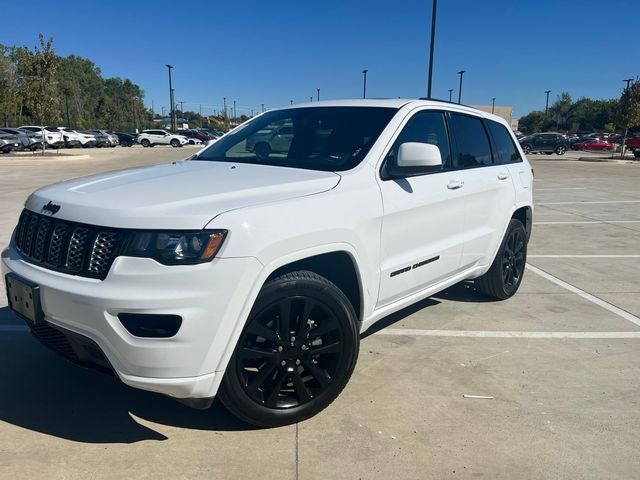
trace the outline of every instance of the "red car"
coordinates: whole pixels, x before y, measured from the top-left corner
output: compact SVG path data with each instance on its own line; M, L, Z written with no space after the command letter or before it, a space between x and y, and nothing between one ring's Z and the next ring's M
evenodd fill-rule
M640 137L636 137L634 138L627 138L625 142L625 144L628 150L631 150L636 158L640 158Z
M596 150L600 151L609 150L613 150L613 145L609 142L604 140L596 139L589 139L575 144L574 147L577 150Z

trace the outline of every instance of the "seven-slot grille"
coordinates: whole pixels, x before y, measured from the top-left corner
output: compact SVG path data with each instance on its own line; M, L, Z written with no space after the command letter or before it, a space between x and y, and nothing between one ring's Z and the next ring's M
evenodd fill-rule
M124 233L114 230L56 219L31 212L25 209L22 213L15 234L15 243L18 250L29 260L44 267L65 273L87 277L104 279L121 248L124 238Z

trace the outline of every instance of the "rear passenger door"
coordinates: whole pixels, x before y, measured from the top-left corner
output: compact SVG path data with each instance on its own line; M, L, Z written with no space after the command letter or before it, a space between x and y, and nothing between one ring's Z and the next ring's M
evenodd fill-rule
M466 269L478 265L484 265L491 262L495 250L501 239L515 201L515 193L510 170L498 160L494 161L495 152L483 118L461 113L450 113L450 123L453 147L453 160L452 167L464 193L465 209L464 234L465 238L461 261L461 268Z

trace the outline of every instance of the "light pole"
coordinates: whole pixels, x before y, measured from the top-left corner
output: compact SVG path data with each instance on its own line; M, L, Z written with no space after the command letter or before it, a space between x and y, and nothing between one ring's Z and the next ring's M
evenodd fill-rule
M318 87L317 92L317 101L320 101L320 90Z
M430 51L429 60L428 75L428 79L427 98L431 99L432 87L432 80L433 62L434 50L435 36L436 20L437 0L432 0L432 17L431 28Z
M452 95L453 89L450 89L448 90L449 94L449 102L452 102Z
M362 69L363 77L363 98L366 98L366 91L367 77L368 69L364 69L363 71Z
M494 114L495 107L495 103L496 97L492 97L492 108L491 113Z
M463 76L466 71L464 70L460 70L462 71L457 72L460 76L459 85L459 89L458 104L461 104L461 96L462 90Z
M310 102L313 102L313 96L310 96Z
M173 97L172 76L172 72L173 66L169 64L165 64L168 69L169 84L170 100L170 106L171 126L171 130L175 132L174 117L174 106Z
M261 112L264 112L265 110L265 105L263 102L261 105Z
M293 100L290 100L290 105L294 104L293 103Z
M236 100L233 100L233 114L234 120L237 119L236 106Z
M546 95L545 113L545 117L547 116L548 112L549 95L551 92L551 90L548 90L544 92Z
M165 115L165 113L166 107L162 106L161 109L162 113L162 117L166 116Z

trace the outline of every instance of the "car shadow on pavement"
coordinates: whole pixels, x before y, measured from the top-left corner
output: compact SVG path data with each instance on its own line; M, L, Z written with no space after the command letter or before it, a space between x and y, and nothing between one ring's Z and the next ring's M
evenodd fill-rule
M441 300L445 300L457 302L473 302L478 303L491 302L495 301L476 290L472 282L465 281L448 288L432 296L391 314L377 322L364 333L360 338L363 339L379 331L404 320L407 317L421 310L441 303Z
M0 420L23 428L74 441L89 443L133 443L146 440L166 440L167 436L137 421L135 417L158 425L201 430L222 431L248 430L255 428L238 420L226 411L217 400L210 410L194 410L162 395L130 388L115 378L70 363L44 346L29 333L22 331L13 331L9 328L0 331ZM25 325L5 307L0 309L0 326Z

